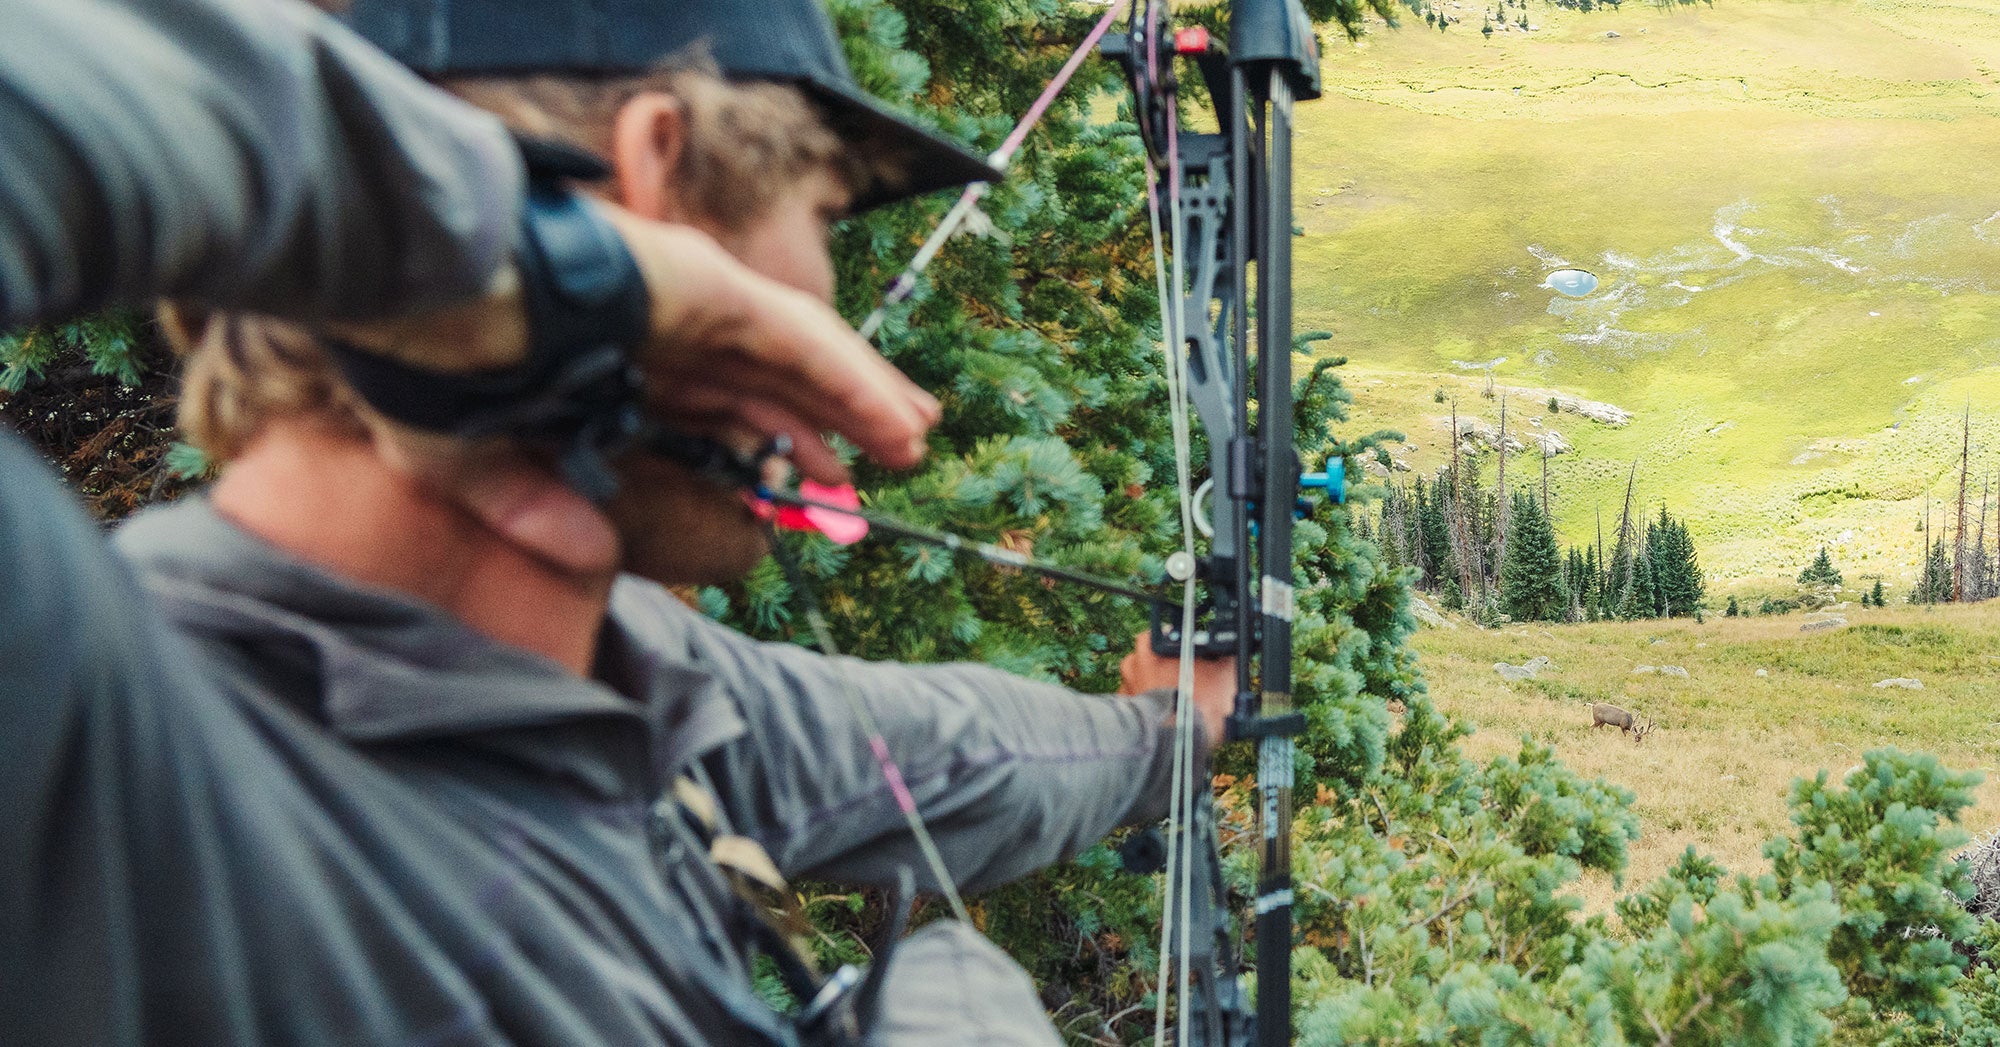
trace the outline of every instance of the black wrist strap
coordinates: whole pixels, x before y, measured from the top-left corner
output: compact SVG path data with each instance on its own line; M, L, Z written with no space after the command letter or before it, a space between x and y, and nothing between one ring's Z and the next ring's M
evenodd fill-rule
M649 430L643 414L643 380L632 354L649 332L649 301L641 273L619 234L605 217L565 185L569 179L599 180L610 173L597 158L555 143L520 138L529 181L517 260L531 343L522 364L504 370L453 374L409 366L334 340L325 345L355 391L385 417L415 428L465 437L506 436L551 450L566 481L587 497L602 503L618 487L608 460L632 446Z

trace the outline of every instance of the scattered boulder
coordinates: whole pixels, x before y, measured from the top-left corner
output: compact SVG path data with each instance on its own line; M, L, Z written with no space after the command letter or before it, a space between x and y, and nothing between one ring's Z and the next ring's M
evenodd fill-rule
M1658 671L1657 667L1650 665L1642 665L1635 667L1632 671L1632 675L1647 674L1652 674Z
M1915 690L1923 690L1923 685L1920 680L1912 678L1890 678L1878 682L1873 685L1876 689L1895 688L1901 688Z
M1720 776L1718 781L1724 783L1734 783L1740 781L1739 776L1732 774Z
M1689 678L1689 673L1684 667L1671 665L1661 665L1657 670L1660 675L1683 679Z
M1767 669L1759 668L1755 672L1755 677L1768 677L1769 674Z
M1494 663L1493 669L1504 679L1510 682L1519 682L1536 678L1540 672L1546 669L1559 669L1547 656L1537 656L1518 666L1503 662Z
M1848 624L1846 617L1835 615L1824 618L1807 622L1800 627L1800 632L1811 632L1824 631L1839 628Z
M1462 450L1472 454L1480 454L1499 447L1502 435L1497 424L1462 415L1457 421L1459 442ZM1526 451L1528 446L1519 436L1508 432L1504 437L1508 453L1520 453ZM1435 419L1439 427L1447 432L1451 432L1451 419L1447 416Z
M1424 598L1413 594L1410 603L1412 613L1421 625L1432 628L1455 629L1457 624L1446 617Z
M1610 39L1617 39L1621 37L1621 34L1615 31L1607 31L1605 34L1605 38Z
M1633 412L1611 404L1589 400L1548 388L1502 387L1498 392L1540 404L1545 404L1552 398L1556 400L1559 411L1574 414L1589 420L1614 427L1621 427L1629 423L1633 416Z

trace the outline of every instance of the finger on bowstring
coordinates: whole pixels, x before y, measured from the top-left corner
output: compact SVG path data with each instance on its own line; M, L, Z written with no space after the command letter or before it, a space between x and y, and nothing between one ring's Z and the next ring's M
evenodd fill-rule
M655 413L670 420L671 427L691 435L713 437L729 431L753 433L762 442L782 436L788 438L792 448L789 461L803 477L834 486L851 481L846 466L827 444L820 431L774 401L718 390L704 390L696 392L684 392L670 405L655 407Z
M774 404L751 401L739 406L745 421L757 431L769 435L782 435L788 438L791 446L789 461L802 477L824 484L837 485L850 482L849 473L844 463L814 428L784 408Z
M906 377L849 328L830 307L807 295L775 296L761 315L767 321L744 328L737 345L747 358L746 379L761 375L779 380L776 385L759 385L816 426L841 434L872 458L897 468L914 464L923 454L923 437L939 417L936 401Z
M698 432L732 420L751 425L768 438L779 433L747 417L745 405L764 403L804 422L797 429L814 432L829 431L843 436L869 457L894 469L915 465L925 453L924 438L939 413L935 400L897 374L893 379L874 382L851 375L843 377L838 388L815 383L740 359L720 361L699 375L666 373L653 384L653 410L676 424Z
M712 435L731 428L747 429L766 440L779 436L789 437L793 447L792 463L809 478L825 484L848 483L848 470L827 446L821 433L828 428L838 432L842 429L819 425L800 416L785 400L767 393L706 386L678 389L669 399L653 406L654 412L675 427L694 435ZM907 467L918 463L927 448L918 437L919 445L901 458L883 463L895 467Z
M870 457L892 466L908 466L921 458L923 436L938 418L935 402L880 357L826 302L752 271L699 231L649 222L613 206L602 205L607 217L619 228L649 284L654 335L645 361L650 387L658 394L677 382L658 380L664 374L701 384L723 374L743 392L766 394L821 429L840 433Z

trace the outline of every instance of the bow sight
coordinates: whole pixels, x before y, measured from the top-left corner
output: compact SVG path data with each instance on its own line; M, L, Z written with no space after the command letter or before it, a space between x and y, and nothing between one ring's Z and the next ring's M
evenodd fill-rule
M1164 170L1173 277L1162 268L1162 326L1184 355L1183 388L1209 439L1208 470L1214 493L1208 550L1180 568L1206 584L1208 594L1187 642L1198 654L1235 656L1238 679L1228 738L1257 740L1261 870L1254 903L1259 997L1254 1015L1245 1004L1235 932L1229 920L1205 776L1177 825L1177 848L1193 865L1180 874L1187 889L1181 938L1163 945L1181 963L1179 1043L1284 1045L1290 1038L1292 737L1303 729L1304 717L1291 707L1292 525L1301 472L1293 433L1291 255L1292 104L1321 94L1318 48L1311 21L1297 0L1233 0L1226 43L1199 25L1171 31L1158 0L1134 1L1127 34L1106 37L1101 50L1122 64L1133 91L1134 115L1153 167ZM1179 69L1196 70L1213 109L1215 132L1183 130ZM1162 655L1181 652L1184 624L1155 610L1153 644Z

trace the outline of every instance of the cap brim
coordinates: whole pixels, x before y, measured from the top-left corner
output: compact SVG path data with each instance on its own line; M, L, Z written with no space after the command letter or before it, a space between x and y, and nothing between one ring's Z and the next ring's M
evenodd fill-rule
M857 213L938 190L982 181L999 182L1005 175L983 158L936 131L923 127L855 87L846 87L807 80L800 85L827 109L830 125L844 140L869 150L875 175L871 184L859 188L850 212Z

